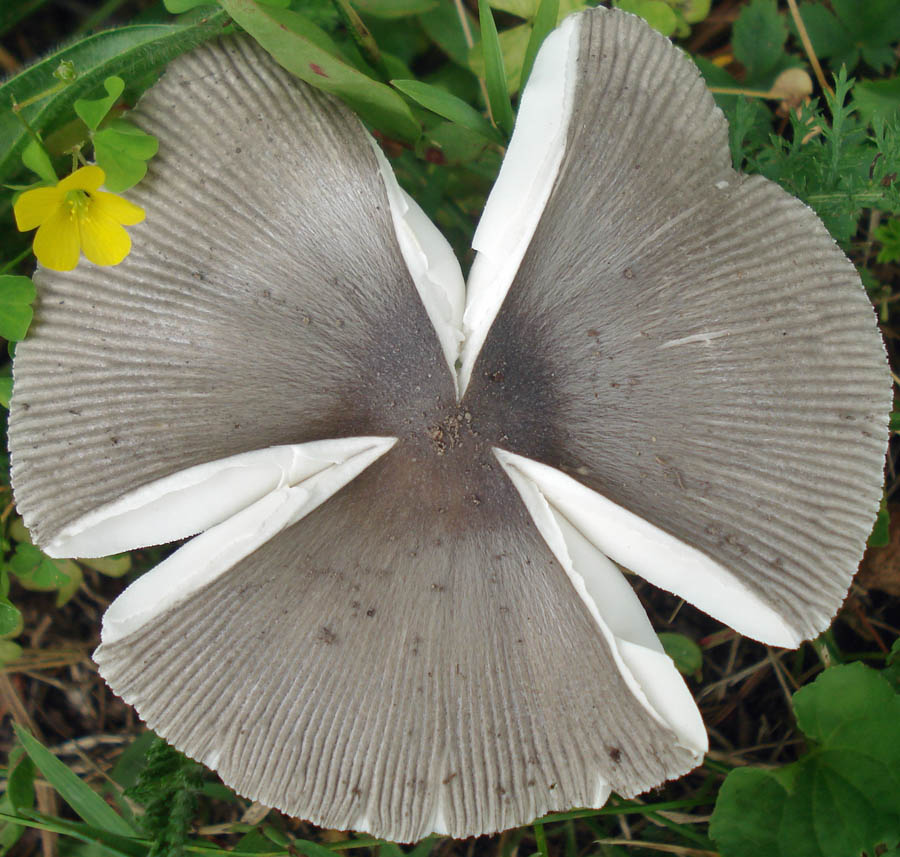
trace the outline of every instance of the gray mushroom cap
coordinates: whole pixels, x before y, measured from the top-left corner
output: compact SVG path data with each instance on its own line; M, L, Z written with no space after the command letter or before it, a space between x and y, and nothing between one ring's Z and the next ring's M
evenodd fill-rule
M879 504L891 389L875 318L855 271L812 212L773 184L731 170L725 122L688 59L632 15L598 9L567 19L541 52L523 98L513 142L475 238L478 255L466 295L449 247L397 183L356 118L337 102L289 77L248 40L227 40L177 60L138 106L138 122L160 138L160 153L131 197L148 211L131 255L119 267L37 273L40 301L32 334L17 350L9 436L16 501L37 542L53 553L87 555L199 535L126 590L106 615L97 661L104 678L161 736L212 767L241 793L321 824L409 842L433 831L464 837L524 823L549 810L603 804L611 789L630 796L690 770L707 748L700 716L614 560L759 640L792 646L826 628L846 593Z

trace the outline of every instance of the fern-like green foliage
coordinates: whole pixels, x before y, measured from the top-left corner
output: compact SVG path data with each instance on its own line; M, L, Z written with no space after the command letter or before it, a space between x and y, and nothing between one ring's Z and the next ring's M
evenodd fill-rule
M730 123L732 157L736 167L748 173L759 173L773 180L814 208L836 239L845 246L855 233L863 208L875 208L891 214L900 212L900 186L895 172L900 158L900 124L896 117L878 118L869 126L859 119L852 91L853 81L843 68L835 77L835 93L827 97L827 111L815 100L790 113L791 134L776 135L761 114L759 105L741 98L725 109Z
M182 857L190 828L198 807L198 798L204 782L204 768L157 738L147 752L146 763L139 776L137 783L126 790L126 796L142 805L145 811L141 821L142 827L154 843L147 857Z

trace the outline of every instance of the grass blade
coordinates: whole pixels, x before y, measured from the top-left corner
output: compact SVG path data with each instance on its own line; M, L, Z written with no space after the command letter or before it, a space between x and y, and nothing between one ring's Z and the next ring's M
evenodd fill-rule
M510 100L506 75L497 29L487 0L479 0L478 6L482 41L482 48L485 65L485 79L493 122L508 136L512 133L514 118Z
M251 35L281 66L307 83L341 98L366 121L393 138L415 143L422 131L406 101L390 87L367 76L340 58L329 36L307 18L289 9L280 9L249 0L220 0L221 5L237 23Z
M134 829L106 803L104 799L86 784L52 753L30 734L19 726L15 725L16 734L26 752L48 781L79 816L90 825L120 836L129 837L134 835Z
M535 16L524 59L522 69L520 87L519 92L523 91L530 75L537 53L545 38L556 26L559 10L559 0L540 0Z
M469 104L451 93L429 84L414 80L391 80L392 86L411 98L423 107L463 127L502 145L505 141L502 136L486 118Z

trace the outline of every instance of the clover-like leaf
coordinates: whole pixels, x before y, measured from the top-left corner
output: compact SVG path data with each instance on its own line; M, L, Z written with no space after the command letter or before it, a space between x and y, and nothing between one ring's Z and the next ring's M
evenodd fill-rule
M624 11L630 12L642 18L655 29L668 37L674 33L678 24L677 16L671 6L663 0L614 0L614 5Z
M37 547L24 543L19 543L9 563L10 570L15 574L21 586L27 590L46 592L59 590L64 596L63 603L71 596L80 584L82 577L81 569L76 563L66 559L55 559L47 556Z
M36 295L34 284L29 277L18 275L0 275L0 336L10 341L19 341L24 339L33 317L33 312L31 305Z
M755 0L743 8L733 27L732 46L735 58L746 68L746 85L750 88L757 86L767 87L779 72L787 66L789 59L785 52L788 29L777 9L776 0Z
M22 153L22 161L24 165L33 172L40 176L43 181L55 183L58 181L58 177L47 152L43 145L36 140L33 139L25 148Z
M711 822L710 830L724 857L757 857L760 853L776 857L844 857L864 853L875 854L900 842L900 712L900 699L884 676L860 663L827 669L815 682L794 694L793 705L799 726L814 743L810 753L776 772L745 767L731 772L722 787Z
M867 0L863 3L853 0L832 0L833 12L821 3L804 3L800 8L800 13L817 55L830 58L835 69L844 64L851 73L861 59L870 66L879 71L895 62L893 46L900 38L900 6L893 0Z
M20 633L23 626L23 621L21 613L5 596L0 599L0 638L14 637Z
M158 142L155 137L146 133L127 121L120 119L111 121L108 126L94 134L93 141L97 164L106 172L105 188L116 193L129 189L139 182L147 172L147 161L155 155L158 150Z
M97 100L79 99L74 102L74 109L77 114L91 130L96 130L124 91L125 85L124 80L117 76L112 76L103 80L107 95Z

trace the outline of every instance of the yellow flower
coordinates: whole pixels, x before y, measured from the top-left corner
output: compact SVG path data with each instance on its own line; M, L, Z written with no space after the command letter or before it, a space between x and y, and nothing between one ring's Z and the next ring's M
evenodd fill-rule
M81 252L96 265L117 265L130 253L131 239L122 224L131 225L141 222L146 215L142 208L112 193L99 191L106 177L102 169L93 165L80 168L53 187L41 187L24 192L15 203L14 210L17 226L20 232L38 228L33 245L35 256L44 267L59 271L71 270L76 267Z

